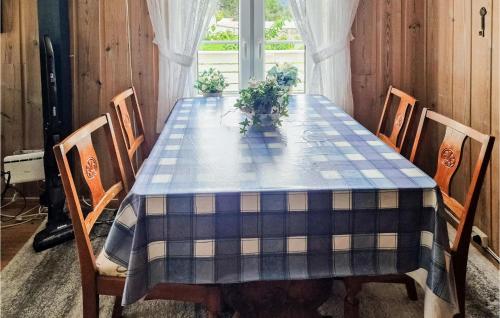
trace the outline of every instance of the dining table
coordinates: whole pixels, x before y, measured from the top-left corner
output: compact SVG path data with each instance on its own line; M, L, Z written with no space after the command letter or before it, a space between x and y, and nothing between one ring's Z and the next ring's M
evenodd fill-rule
M331 295L332 279L362 275L409 274L425 290L424 317L446 317L458 312L444 207L440 191L433 179L404 157L385 144L337 105L323 95L290 95L287 115L278 127L254 127L242 134L240 124L245 115L234 107L237 97L199 97L178 99L150 154L137 175L134 185L121 204L104 246L105 258L127 269L123 306L140 300L156 285L162 283L207 284L221 286L225 303L245 317L260 316L259 311L276 317L279 311L293 310L311 318L317 314L316 309Z

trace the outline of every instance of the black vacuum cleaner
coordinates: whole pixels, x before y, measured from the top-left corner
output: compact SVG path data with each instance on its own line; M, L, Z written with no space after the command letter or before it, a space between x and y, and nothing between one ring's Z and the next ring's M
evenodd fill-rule
M44 157L45 189L40 198L40 204L48 208L47 227L35 235L33 243L34 250L38 252L52 247L74 238L71 222L68 216L68 212L65 206L65 197L52 147L68 136L72 129L71 110L71 75L69 39L69 17L67 0L39 0L38 4L41 72L44 131Z

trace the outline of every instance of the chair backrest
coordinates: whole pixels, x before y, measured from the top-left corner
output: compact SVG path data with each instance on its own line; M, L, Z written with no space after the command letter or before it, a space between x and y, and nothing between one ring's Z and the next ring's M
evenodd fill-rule
M122 199L128 190L128 186L117 145L110 115L106 114L101 116L78 129L53 148L60 173L68 207L70 212L80 260L82 275L96 273L95 258L90 240L89 234L97 220L111 200L118 196ZM120 179L105 191L101 179L101 169L92 140L92 133L99 129L104 130L110 160L115 174ZM78 193L68 159L68 152L75 147L79 156L83 177L90 191L93 210L85 216L83 215Z
M445 135L439 149L437 161L437 168L434 178L441 191L445 205L448 209L459 222L455 239L451 249L454 253L466 258L476 209L481 188L490 158L494 142L494 137L484 134L442 115L424 108L421 117L418 127L416 138L411 154L410 160L414 163L422 136L423 128L427 120L431 120L447 127ZM474 167L471 180L464 203L462 204L450 195L450 187L453 176L457 171L461 163L463 147L466 138L470 138L480 143L481 147Z
M411 120L415 105L416 99L402 91L391 86L390 86L386 97L381 117L379 123L376 135L389 146L399 153L400 153L406 139L406 134ZM389 136L383 133L382 130L386 124L394 96L400 97L400 101L395 115L391 132ZM408 108L410 109L408 113Z
M111 106L114 110L118 119L123 138L127 151L128 158L134 175L136 174L139 169L140 165L135 159L137 151L141 147L143 159L147 156L147 152L149 148L145 138L145 130L142 115L134 87L131 87L126 90L113 97L110 103ZM134 116L136 131L134 131L134 125L132 121L128 110L127 101L130 97L131 101Z

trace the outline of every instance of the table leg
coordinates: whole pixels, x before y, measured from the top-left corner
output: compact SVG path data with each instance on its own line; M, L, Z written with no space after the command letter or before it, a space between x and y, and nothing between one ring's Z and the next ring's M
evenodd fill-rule
M343 279L346 290L346 295L344 301L344 318L359 318L359 301L357 298L357 294L361 291L362 287L362 283L358 279L354 278L347 277Z
M332 279L319 279L317 280L253 282L238 284L223 285L222 290L224 301L237 312L234 317L246 318L251 317L261 318L266 317L290 317L294 318L309 317L321 317L317 310L331 295Z

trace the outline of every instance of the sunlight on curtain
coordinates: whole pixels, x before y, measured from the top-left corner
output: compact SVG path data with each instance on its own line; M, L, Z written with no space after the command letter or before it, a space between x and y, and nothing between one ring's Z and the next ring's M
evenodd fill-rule
M148 9L155 34L154 43L158 46L159 54L158 110L156 128L157 132L161 132L166 119L177 99L193 95L193 78L191 69L198 46L217 7L217 0L147 0Z
M306 93L313 94L323 94L351 115L353 114L353 104L351 78L350 55L351 28L358 6L359 0L289 0L297 26L306 45L308 57L312 62L312 70L308 75Z

